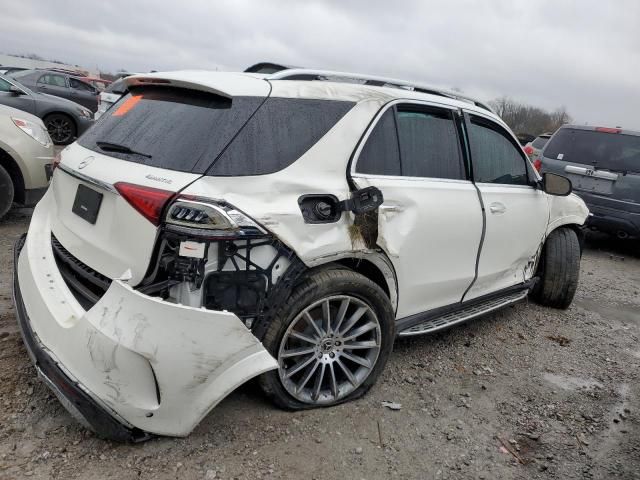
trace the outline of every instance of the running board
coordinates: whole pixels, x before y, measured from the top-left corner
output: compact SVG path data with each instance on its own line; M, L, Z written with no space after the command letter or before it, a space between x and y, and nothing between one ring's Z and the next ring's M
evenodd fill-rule
M525 289L509 293L505 295L461 308L457 310L432 318L413 326L399 332L398 336L409 336L420 335L434 332L471 319L502 308L517 302L525 298L529 294L529 289Z

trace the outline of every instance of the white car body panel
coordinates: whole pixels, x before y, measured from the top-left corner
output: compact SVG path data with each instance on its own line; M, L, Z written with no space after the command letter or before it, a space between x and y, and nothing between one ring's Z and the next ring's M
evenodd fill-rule
M102 116L111 106L119 100L122 95L121 94L106 92L99 92L99 97L98 108L94 115L94 117L96 120Z
M143 217L113 189L113 184L120 181L176 192L199 177L199 175L156 168L129 162L95 152L74 143L62 151L60 168L55 170L50 189L55 200L50 207L58 213L52 218L52 227L58 240L77 258L110 278L118 278L125 270L131 270L132 275L131 284L136 285L141 281L147 269L158 229ZM90 224L71 211L79 183L84 184L104 195L97 220L95 225ZM100 179L100 185L92 183L90 179ZM119 228L112 228L115 223Z
M539 189L533 187L478 183L477 185L482 195L486 218L485 236L479 258L477 279L464 299L470 300L516 284L525 282L531 278L535 272L536 259L544 241L546 226L549 219L548 195Z
M141 294L119 280L114 281L100 301L90 311L84 311L67 287L56 266L51 247L51 223L57 212L49 208L53 202L50 190L34 211L33 222L18 264L22 295L33 328L44 346L74 380L96 400L128 425L159 434L180 436L187 435L209 411L233 389L255 376L277 367L277 363L237 317L230 312L218 312L173 304ZM158 384L161 399L158 403L154 377Z
M408 90L328 82L268 80L256 75L198 72L150 73L127 78L128 85L167 81L172 85L208 91L227 96L266 96L347 100L357 103L318 141L290 166L269 175L214 177L174 171L122 160L75 145L66 148L44 201L37 206L18 265L18 278L27 313L39 340L65 370L92 398L125 424L152 433L181 436L189 433L208 411L237 386L255 376L279 366L239 317L229 312L198 308L203 294L185 281L171 287L168 300L150 297L130 288L139 284L148 269L159 231L120 195L112 185L123 182L227 202L252 219L293 252L307 268L346 258L374 258L386 281L397 319L460 302L472 283L465 300L521 283L531 278L544 239L553 229L566 224L582 225L589 211L578 197L550 197L540 190L478 184L477 190L472 181L352 175L358 187L377 186L386 199L379 209L377 249L366 245L352 234L354 215L345 211L335 223L308 224L303 219L298 201L303 194L331 194L341 201L352 197L347 175L349 160L381 108L390 101L417 101L476 112L504 126L500 118L466 102ZM73 256L114 281L99 301L87 311L80 306L57 268L51 245L51 232ZM92 225L71 212L79 184L84 184L104 195L96 225ZM482 194L486 215L485 235L475 283L476 264L484 223L478 192ZM254 260L269 263L272 254L266 246ZM210 249L208 260L217 268L217 249ZM501 203L505 210L490 213L492 205Z
M476 256L482 233L482 214L477 192L470 181L450 181L438 179L399 177L367 176L358 174L353 177L359 187L375 186L385 193L378 220L378 243L388 255L395 268L400 292L396 317L401 318L435 308L459 302L474 278Z

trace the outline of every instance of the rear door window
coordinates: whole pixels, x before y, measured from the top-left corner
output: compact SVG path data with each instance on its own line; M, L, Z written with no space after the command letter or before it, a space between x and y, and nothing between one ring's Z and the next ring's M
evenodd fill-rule
M464 167L455 122L451 111L444 109L411 106L407 105L398 107L397 117L402 169L402 176L450 179L461 179L465 178Z
M389 108L380 118L369 136L360 153L356 166L356 172L359 173L376 175L397 176L401 175L400 153L394 112L394 108Z
M133 162L177 171L203 173L264 101L263 97L236 97L231 99L206 92L168 87L137 87L123 97L79 139L78 144L94 151ZM96 142L106 142L124 146L143 155L110 151L103 151Z
M355 105L351 102L328 100L269 97L220 157L212 166L207 173L213 176L228 176L261 175L276 172L292 164L316 143Z
M521 149L503 128L491 121L481 117L470 115L470 120L468 124L471 155L475 182L517 185L528 185L527 162Z
M544 150L544 156L550 159L592 166L615 171L627 171L640 172L640 136L570 128L563 128L555 134Z

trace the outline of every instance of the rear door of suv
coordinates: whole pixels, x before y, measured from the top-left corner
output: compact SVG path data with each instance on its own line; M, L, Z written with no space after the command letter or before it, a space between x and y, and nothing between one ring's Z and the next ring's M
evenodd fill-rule
M535 265L535 257L544 239L549 216L548 200L546 194L536 186L537 178L530 164L516 140L505 128L489 117L475 112L468 112L465 117L469 141L474 181L482 197L486 222L484 238L479 257L477 279L465 297L466 301L525 282L532 276Z
M458 108L417 102L400 102L387 107L377 118L358 148L351 174L353 180L359 188L374 186L382 190L384 201L380 208L378 224L378 242L394 264L398 279L399 295L397 317L400 318L459 302L474 279L476 258L482 235L482 214L478 193L468 177L460 136Z

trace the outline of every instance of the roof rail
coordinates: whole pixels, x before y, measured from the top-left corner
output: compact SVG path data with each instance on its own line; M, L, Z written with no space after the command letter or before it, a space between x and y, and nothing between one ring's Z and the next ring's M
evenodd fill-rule
M266 77L270 80L304 80L311 81L315 80L324 81L332 81L350 83L360 83L364 85L375 86L382 86L407 90L447 97L453 99L459 100L473 104L488 111L493 112L491 108L486 104L473 98L440 88L404 80L362 74L310 69L295 68L278 71Z

